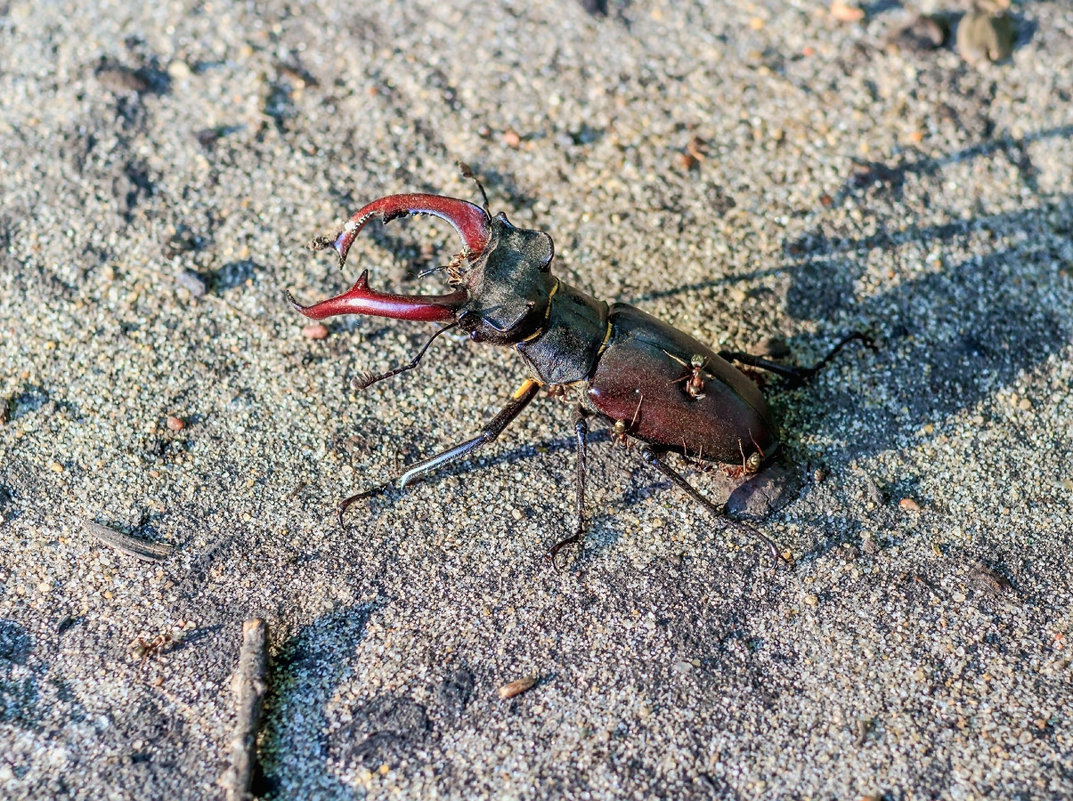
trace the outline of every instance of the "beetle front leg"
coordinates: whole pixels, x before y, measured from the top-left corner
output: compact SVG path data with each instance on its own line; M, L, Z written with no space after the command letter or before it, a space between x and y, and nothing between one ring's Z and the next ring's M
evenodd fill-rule
M584 498L586 482L586 436L588 432L588 425L587 421L588 413L584 408L579 405L575 408L574 423L577 448L576 479L577 494L576 499L576 522L574 531L572 535L556 543L549 551L547 555L554 569L558 571L556 560L557 554L566 546L580 541L585 529L584 510Z
M781 557L775 544L771 539L751 526L728 517L725 513L725 509L720 509L697 490L677 471L666 462L659 453L655 451L649 446L645 445L641 450L641 456L644 461L659 471L692 498L703 506L712 515L726 524L740 528L766 545L772 557L772 570L776 568Z
M337 518L340 528L344 527L343 516L347 509L357 501L377 495L394 486L401 489L442 466L471 453L487 443L497 438L538 393L540 386L536 381L529 379L513 394L505 407L488 423L481 430L481 434L467 441L417 462L400 475L364 492L349 497L340 502L337 508Z

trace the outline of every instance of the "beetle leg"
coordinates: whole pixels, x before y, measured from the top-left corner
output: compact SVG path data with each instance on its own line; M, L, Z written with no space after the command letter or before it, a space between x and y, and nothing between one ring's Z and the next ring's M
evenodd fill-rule
M868 335L862 332L852 332L841 340L818 362L810 367L787 365L761 357L741 352L721 351L718 355L724 359L771 372L789 380L793 386L801 384L813 377L817 373L848 343L854 341L861 341L869 348L875 350L874 340Z
M337 520L342 529L343 517L347 509L357 501L377 495L394 486L400 489L446 464L470 453L498 437L537 394L540 387L538 382L528 378L511 397L507 404L492 420L482 427L480 434L472 439L415 463L400 475L364 492L349 497L340 502L337 508Z
M660 472L701 505L711 514L725 523L742 529L751 536L758 539L767 546L772 558L772 570L776 568L781 557L775 544L771 539L753 527L742 522L729 517L725 513L725 509L721 509L705 497L696 489L677 471L663 459L662 455L653 450L650 446L646 445L641 449L641 456L644 461Z
M437 330L427 341L418 353L408 364L380 374L365 373L361 377L353 379L351 383L352 388L358 391L364 390L373 384L415 368L435 339L445 332L456 327L459 323L455 322Z
M588 432L587 413L579 404L575 409L574 423L577 448L576 479L577 492L576 501L576 522L574 531L571 536L561 540L550 549L547 555L554 569L559 570L556 560L557 554L566 546L580 541L585 529L584 512L584 497L586 482L586 442L585 438Z

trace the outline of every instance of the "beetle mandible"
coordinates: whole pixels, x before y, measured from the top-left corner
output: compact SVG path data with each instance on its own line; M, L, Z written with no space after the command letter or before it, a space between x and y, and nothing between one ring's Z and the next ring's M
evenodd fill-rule
M348 292L306 307L287 294L289 302L305 316L317 320L340 314L358 314L446 324L429 339L412 362L379 375L367 375L354 382L359 389L416 367L434 340L446 330L461 328L473 341L511 347L524 359L530 375L476 437L417 462L396 477L341 501L336 511L340 527L347 507L396 485L399 489L452 461L468 455L499 436L544 387L553 395L581 394L574 417L577 458L576 524L572 533L548 550L553 565L560 549L583 536L587 420L594 415L609 423L614 442L639 441L641 457L723 523L740 527L766 545L776 565L780 554L771 539L752 527L728 517L666 460L671 452L705 464L721 464L738 473L754 473L774 455L779 441L761 390L732 361L773 372L799 382L811 376L851 339L871 340L858 332L845 337L814 367L793 367L739 352L715 352L695 338L627 303L607 303L561 281L550 271L555 249L548 233L514 227L503 213L491 216L483 187L478 183L485 205L432 194L400 194L379 198L353 214L336 238L320 237L310 243L311 250L335 249L341 267L358 233L374 217L385 222L410 215L431 215L449 222L462 240L462 250L445 268L452 292L439 295L400 295L371 290L365 269Z

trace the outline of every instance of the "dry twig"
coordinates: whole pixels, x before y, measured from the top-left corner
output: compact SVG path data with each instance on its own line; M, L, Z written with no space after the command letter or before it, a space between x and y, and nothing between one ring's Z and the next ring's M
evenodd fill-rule
M116 530L96 523L89 520L82 520L86 530L99 541L127 555L144 561L157 562L165 560L171 553L173 549L170 545L149 543Z
M249 797L249 786L256 759L256 744L267 680L266 622L258 618L245 621L243 625L243 639L237 668L232 680L232 691L236 698L237 708L237 719L235 731L231 741L231 763L228 770L221 779L228 801L246 801Z

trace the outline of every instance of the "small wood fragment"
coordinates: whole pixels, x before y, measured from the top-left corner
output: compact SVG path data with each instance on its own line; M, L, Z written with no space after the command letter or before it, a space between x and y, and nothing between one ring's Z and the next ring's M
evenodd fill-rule
M88 532L100 542L119 551L124 554L144 561L159 562L168 558L173 549L170 545L149 543L116 530L88 520L83 520L83 524Z
M302 331L303 337L312 340L321 340L326 338L329 334L329 330L325 325L318 323L303 326Z
M912 498L908 497L903 497L899 502L899 506L904 510L914 512L920 512L921 510L919 503Z
M530 689L537 684L538 678L533 675L529 675L518 679L500 687L497 692L502 700L507 700L516 696Z
M267 683L266 622L262 619L249 619L243 623L243 636L238 665L232 678L231 689L236 698L237 712L236 726L230 745L231 750L230 767L220 780L228 801L245 801L250 798L249 787L256 759L256 744Z
M865 17L865 12L861 9L842 0L835 0L830 5L829 12L835 19L841 22L858 22Z

